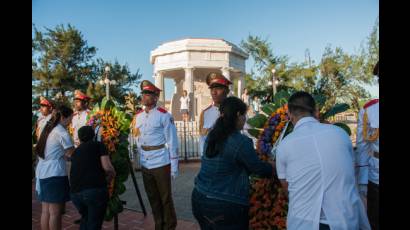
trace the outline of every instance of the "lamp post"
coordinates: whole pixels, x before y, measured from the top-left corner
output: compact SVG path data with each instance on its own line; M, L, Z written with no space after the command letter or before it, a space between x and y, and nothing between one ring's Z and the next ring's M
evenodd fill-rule
M276 72L275 68L272 68L271 73L272 71L272 83L273 93L272 100L276 93L276 85L278 84L278 80L276 80L275 73Z
M116 81L114 80L109 80L109 77L110 67L107 65L104 70L105 70L104 75L105 73L105 78L104 80L100 80L99 84L104 85L105 83L106 87L106 96L108 100L110 98L109 91L109 86L111 85L115 85L116 83Z

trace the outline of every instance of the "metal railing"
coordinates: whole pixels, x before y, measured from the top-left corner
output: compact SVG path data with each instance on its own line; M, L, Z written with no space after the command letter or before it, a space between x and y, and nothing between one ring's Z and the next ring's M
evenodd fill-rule
M342 113L344 114L339 114L329 118L330 121L333 122L337 122L352 123L356 123L357 121L357 115L353 113Z
M199 134L199 126L198 122L191 121L187 122L181 121L175 121L175 125L176 125L179 144L179 149L178 147L179 155L179 159L187 161L188 160L196 160L200 159Z

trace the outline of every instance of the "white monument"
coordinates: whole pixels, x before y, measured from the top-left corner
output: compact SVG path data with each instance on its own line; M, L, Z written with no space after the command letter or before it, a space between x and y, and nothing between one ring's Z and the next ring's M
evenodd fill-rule
M180 98L186 89L191 100L190 107L190 116L192 120L198 121L201 110L210 105L212 101L208 87L205 81L206 76L211 72L217 72L221 73L235 84L231 86L231 93L239 98L245 85L244 77L245 73L245 61L249 56L235 45L222 39L188 38L164 43L151 52L150 59L151 64L153 64L155 84L160 89L164 90L164 78L169 78L174 80L175 88L171 101L171 112L176 120L183 120L180 111ZM165 92L161 91L159 102L164 104L165 100Z

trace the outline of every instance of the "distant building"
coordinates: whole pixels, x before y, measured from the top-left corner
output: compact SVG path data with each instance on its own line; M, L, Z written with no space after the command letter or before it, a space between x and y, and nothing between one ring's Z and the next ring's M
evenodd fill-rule
M182 96L183 90L187 90L190 100L190 116L194 121L198 121L200 113L203 109L210 105L212 101L208 87L205 81L206 76L211 72L219 72L229 79L237 85L237 92L233 92L233 86L231 86L231 94L240 97L242 90L245 86L245 61L249 56L237 46L229 42L222 39L192 38L178 40L167 42L162 44L151 52L150 61L153 65L154 71L155 85L160 89L165 90L164 83L164 78L169 78L174 80L175 89L169 106L169 110L173 115L176 121L183 120L180 111L180 97ZM165 92L162 90L159 100L160 103L165 101Z

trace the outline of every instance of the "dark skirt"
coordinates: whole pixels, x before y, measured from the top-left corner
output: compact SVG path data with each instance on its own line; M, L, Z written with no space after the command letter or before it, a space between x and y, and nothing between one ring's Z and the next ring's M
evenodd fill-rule
M68 176L57 176L38 180L40 181L40 194L37 194L37 196L38 200L42 202L53 203L64 203L68 201L70 201L70 190Z

